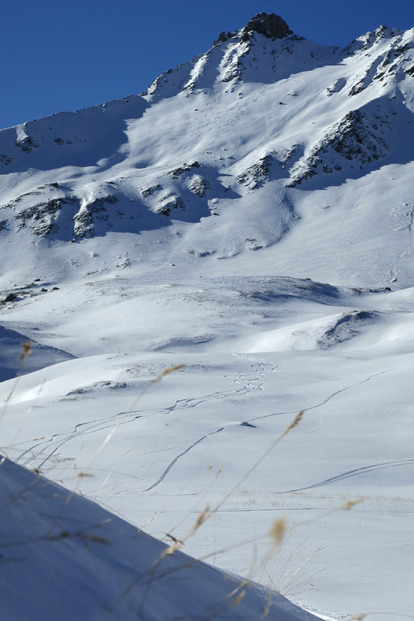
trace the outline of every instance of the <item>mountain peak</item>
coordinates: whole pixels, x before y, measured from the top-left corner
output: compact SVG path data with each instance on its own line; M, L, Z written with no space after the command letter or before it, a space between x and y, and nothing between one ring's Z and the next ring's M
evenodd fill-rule
M241 33L243 40L248 40L250 33L254 31L268 38L275 38L279 39L293 34L293 32L282 18L274 13L268 14L262 12L253 16L249 21L245 27L238 32L222 32L214 43L216 45L223 42L236 35Z
M243 34L247 35L248 32L254 31L268 38L283 38L293 33L285 21L279 16L272 13L270 15L262 12L252 17L245 27L243 29Z

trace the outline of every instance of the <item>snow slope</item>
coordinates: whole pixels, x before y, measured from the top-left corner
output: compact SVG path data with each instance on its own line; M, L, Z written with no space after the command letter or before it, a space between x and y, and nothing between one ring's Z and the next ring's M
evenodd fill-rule
M272 247L270 262L278 261L279 273L324 279L327 253L332 264L328 279L371 286L399 278L402 285L411 284L410 240L400 230L410 231L412 204L409 185L412 174L414 32L400 32L381 27L342 50L321 46L294 36L272 40L252 31L247 39L238 31L200 57L159 77L146 93L72 113L62 113L0 132L2 237L7 245L16 233L28 234L35 251L65 241L125 232L140 233L136 254L144 252L147 238L143 232L163 230L173 249L217 258L250 255L250 249ZM375 269L369 279L361 274L360 261L375 252ZM352 251L337 249L348 245L356 230L361 232ZM374 220L379 234L368 240L363 232L370 231ZM268 273L267 253L258 261ZM308 252L316 255L309 275ZM319 235L322 224L327 235ZM249 266L257 261L248 256ZM337 223L342 223L340 236Z
M62 113L0 132L0 343L2 453L13 461L83 494L161 541L185 540L184 551L217 567L275 589L305 609L340 620L362 615L371 621L413 616L407 578L413 571L411 534L413 454L411 377L414 351L413 309L412 181L414 31L401 32L382 27L342 48L328 48L292 35L271 39L250 28L224 35L208 52L159 77L145 93L74 113ZM34 476L6 462L12 487L15 478ZM186 537L207 505L209 517L191 537ZM19 359L20 343L33 340L32 355ZM280 546L268 535L278 527L285 531ZM200 610L182 608L183 619L201 614ZM120 551L131 532L124 523ZM304 418L284 435L301 410Z
M177 619L188 618L246 619L259 618L265 611L269 618L282 621L311 620L317 618L295 607L279 594L269 593L257 586L220 572L177 551L172 554L169 548L93 503L3 459L1 464L2 532L2 563L5 570L2 582L2 613L6 619L41 619L58 617L65 620L86 619ZM44 602L45 585L47 585L47 609Z

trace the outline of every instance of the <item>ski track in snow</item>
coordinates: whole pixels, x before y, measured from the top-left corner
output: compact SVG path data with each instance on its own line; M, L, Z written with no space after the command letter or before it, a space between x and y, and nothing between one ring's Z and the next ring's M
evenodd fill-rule
M186 449L171 461L170 463L155 483L148 488L141 491L146 492L151 490L161 483L174 465L175 465L179 458L183 456L209 436L224 430L225 426L206 434L193 443ZM322 406L325 404L337 395L365 383L374 377L387 372L385 371L373 374L361 381L334 392L321 402L305 409L305 411L312 410ZM296 413L298 411L296 410L289 412L280 412L249 419L244 422L249 422L263 418L274 416ZM328 480L324 484L343 478L347 475L352 476L351 474L345 473L345 475L340 475ZM287 493L301 490L290 490L282 493ZM320 486L321 484L315 484L314 487ZM309 489L314 486L309 486L309 488L303 488L305 489ZM356 469L355 474L359 473ZM374 469L375 465L371 468Z
M154 484L141 491L147 492L153 489L161 483L179 459L207 438L224 430L226 426L209 432L198 439L189 446L172 460ZM321 402L315 405L309 407L304 411L315 409L325 404L337 395L353 388L367 382L374 377L387 372L382 370L382 372L376 373L361 381L334 392ZM249 419L244 422L248 422L269 416L283 415L285 414L296 413L296 409L294 412L285 412L275 413L266 416ZM342 474L332 478L332 482L337 479L344 478L346 477ZM325 484L331 482L330 478ZM315 487L319 486L321 484L315 484ZM300 491L298 490L289 490L292 491ZM355 475L359 472L355 471Z
M388 372L388 369L380 372L373 374L361 381L350 385L336 391L332 393L328 396L322 401L314 405L307 407L303 408L304 412L316 409L324 405L334 398L334 397L355 387L363 384L369 381L374 377L384 374ZM297 410L292 410L290 411L276 412L264 415L257 417L247 419L246 422L250 422L271 417L289 414L293 414L297 413Z
M120 412L108 418L75 424L74 431L68 434L55 434L45 441L33 445L24 451L15 459L16 463L20 463L26 467L41 457L47 451L49 452L37 466L38 469L43 468L46 464L61 447L72 440L116 426L128 424L144 417L143 412L147 415L154 414L167 415L181 409L195 408L201 404L210 401L221 401L236 396L241 396L249 393L253 391L262 389L262 384L255 386L254 383L258 378L254 378L251 381L246 378L239 389L232 391L210 393L202 397L196 398L188 398L176 400L175 404L169 407L159 410L146 411L140 411ZM55 439L60 438L51 450L50 448ZM115 421L121 417L126 417L120 423ZM205 437L217 432L217 430L208 433ZM241 379L236 379L235 383L241 383ZM203 438L194 443L193 447L200 442ZM181 454L183 455L191 449L187 449ZM24 460L25 456L30 454L29 458ZM178 459L181 455L180 454L174 462ZM256 366L252 364L252 369ZM39 447L43 447L39 451Z
M379 470L404 466L414 464L414 458L403 460L377 463L347 471L314 484L299 488L277 492L277 494L286 494L295 492L304 491L324 486L352 477L371 472Z
M37 464L36 468L41 470L60 448L72 440L107 429L112 429L116 426L129 424L145 416L141 410L138 415L137 411L126 412L122 411L109 418L76 424L73 432L69 434L55 434L45 441L32 446L20 454L15 463L21 463L26 467L44 456L41 462ZM194 408L203 403L210 401L222 401L230 397L245 395L257 390L261 390L263 386L260 378L265 375L264 371L267 364L272 366L272 373L277 369L270 361L262 360L251 365L251 373L241 373L238 379L234 379L235 383L242 383L241 387L233 391L216 392L197 398L189 398L176 400L175 404L161 410L145 411L146 415L157 413L161 415L167 415L181 409ZM384 464L375 464L343 473L306 487L283 491L277 493L288 493L310 489L325 485L369 471L381 468L398 466L411 462L407 460L403 462L391 462ZM207 438L224 430L226 425L208 432L199 438L173 458L154 483L140 492L144 493L151 491L163 482L171 470L180 459ZM306 411L314 410L324 405L338 395L353 388L369 381L374 377L387 373L387 369L369 376L360 381L338 390L330 394L323 400L304 409ZM278 412L250 418L243 422L247 423L271 417L291 414L295 414L297 410ZM238 357L253 360L251 356L238 355ZM127 417L119 422L114 422L121 417ZM51 449L51 444L58 438L59 439ZM29 453L29 458L24 460Z
M112 429L114 428L113 419L126 414L123 412L117 414L109 419L105 419L108 423L102 424L103 420L91 425L88 423L81 423L75 426L75 431L69 435L63 434L54 434L47 442L48 446L56 438L63 435L64 439L60 440L38 466L38 470L44 467L44 466L63 445L69 442L73 439L85 436L95 432L104 430L108 428ZM39 453L34 453L34 449L45 443L41 443L28 449L22 453L16 461L18 464L22 458L29 453L33 455L27 460L22 463L26 468L32 461L37 459L44 453L46 449L42 449ZM125 424L143 417L141 415L137 415L129 418L129 420L121 421L121 423L116 423L115 426ZM84 426L88 425L88 429L80 431L77 430Z
M163 472L156 482L149 487L140 491L147 492L153 489L159 485L165 478L171 469L180 458L189 452L189 451L208 437L216 434L224 430L224 427L222 427L206 434L197 440L178 455L174 458Z

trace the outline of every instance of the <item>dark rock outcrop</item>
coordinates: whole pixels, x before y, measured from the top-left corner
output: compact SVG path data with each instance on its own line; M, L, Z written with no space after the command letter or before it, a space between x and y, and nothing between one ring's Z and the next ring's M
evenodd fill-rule
M214 45L217 45L226 41L233 36L234 36L234 33L228 32L222 31L224 32L221 32L217 40L215 42L214 40Z
M269 15L263 12L254 16L243 29L242 32L243 36L247 36L249 32L254 31L268 38L282 38L293 34L286 22L279 16L272 13Z
M261 185L266 181L270 180L270 170L272 162L272 155L268 154L260 159L246 170L245 172L236 177L237 182L244 185L251 190L255 189Z
M349 112L338 122L331 126L320 141L316 144L306 157L301 158L291 172L291 180L287 187L295 187L303 181L312 177L320 172L329 173L340 171L348 165L351 169L361 170L366 166L377 160L385 158L390 152L390 147L385 139L387 133L394 129L386 111L377 107L362 111L357 109Z
M22 150L24 152L28 153L32 153L35 149L39 148L39 144L38 146L31 137L27 136L17 141L16 140L15 146Z

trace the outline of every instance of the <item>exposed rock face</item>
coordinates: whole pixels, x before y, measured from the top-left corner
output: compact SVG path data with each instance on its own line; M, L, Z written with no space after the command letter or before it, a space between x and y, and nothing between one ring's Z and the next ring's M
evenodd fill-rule
M270 179L269 175L272 162L272 157L270 154L263 157L237 177L237 182L242 184L252 190L257 188L265 181Z
M282 38L293 34L286 22L281 17L274 14L273 13L269 15L263 12L254 16L248 23L243 30L243 35L247 35L249 32L254 31L268 38Z
M24 227L28 226L32 229L34 234L40 236L46 236L53 232L56 226L55 224L62 206L71 201L61 198L53 198L45 202L41 202L33 206L25 208L15 216L17 221L19 222L19 230Z
M82 206L74 217L74 232L75 238L94 237L96 220L102 220L106 222L109 220L109 216L107 208L104 206L107 204L114 204L119 200L114 196L109 195L103 197L97 198L91 202Z
M23 151L27 153L32 153L33 151L34 150L38 148L38 146L31 137L27 136L26 137L17 141L16 141L15 145Z
M215 42L214 40L214 45L218 45L220 43L227 41L232 35L232 33L227 33L224 31L222 32L221 32L217 40Z
M301 158L291 171L291 180L287 186L294 187L303 181L316 175L320 172L331 173L342 170L346 165L352 169L359 170L375 161L386 157L390 152L390 148L385 139L386 133L393 132L393 127L387 113L379 108L378 103L375 108L371 107L370 111L353 110L346 114L340 121L329 128L322 139L317 143L306 157Z

